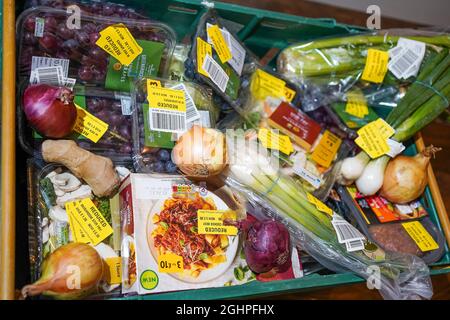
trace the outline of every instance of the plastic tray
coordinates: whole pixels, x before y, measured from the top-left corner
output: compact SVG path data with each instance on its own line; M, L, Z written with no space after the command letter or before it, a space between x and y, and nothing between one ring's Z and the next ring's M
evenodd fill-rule
M275 52L294 42L311 40L321 37L359 32L362 28L336 23L335 19L313 19L283 14L240 6L215 2L215 6L221 16L230 21L241 39L258 56L269 61L273 66ZM0 281L1 287L1 299L14 299L15 239L15 217L16 213L15 188L17 178L15 172L16 167L14 134L15 130L15 95L3 96L2 125L2 136L4 140L2 146L2 229ZM242 286L213 289L208 289L133 297L131 299L218 299L261 296L295 292L333 286L363 282L362 278L350 273L323 275L313 274L300 279L267 283L252 283ZM199 17L204 10L197 0L155 1L129 0L127 4L147 14L151 18L170 24L177 33L179 41L193 32ZM450 243L450 224L433 172L429 169L429 185L422 199L433 221L446 236ZM15 72L14 31L10 30L5 33L3 63L4 73L3 92L15 92ZM4 21L6 28L14 29L15 5L14 0L3 0L6 15ZM420 135L415 144L411 144L406 151L409 155L424 147ZM450 264L450 253L447 245L445 255L435 266L443 266ZM450 269L433 268L432 274L450 273ZM25 168L19 168L19 174L23 177Z
M132 80L136 78L142 73L149 76L165 75L172 52L175 45L175 35L171 28L164 24L160 23L113 16L103 17L86 14L81 14L80 24L81 30L72 30L67 27L72 20L70 11L42 6L25 10L18 18L16 29L19 54L17 71L20 77L30 79L33 57L39 57L41 61L37 66L61 65L68 70L68 77L77 79L77 83L99 85L111 90L128 91ZM128 66L124 66L95 44L102 30L111 25L120 24L125 25L144 51ZM43 31L39 31L36 18L42 18ZM54 61L48 58L61 59L65 60Z
M105 156L117 161L131 161L132 148L131 137L132 122L131 111L131 99L129 95L125 93L109 91L100 88L84 87L80 87L75 90L75 103L108 124L109 126L108 130L99 141L95 143L75 133L68 137L77 141L80 146L99 155ZM22 93L28 85L27 81L20 86L18 98L17 109L18 131L18 138L23 149L32 156L38 158L42 158L41 151L41 145L45 138L38 134L29 126L22 107ZM115 134L120 135L120 139L116 138Z

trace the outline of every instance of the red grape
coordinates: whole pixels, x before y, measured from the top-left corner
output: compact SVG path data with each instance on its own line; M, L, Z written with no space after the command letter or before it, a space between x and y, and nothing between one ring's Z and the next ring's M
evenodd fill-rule
M53 52L55 52L58 47L58 43L57 38L53 35L49 33L44 33L43 37L39 38L39 43L42 48L46 51L50 53Z
M93 73L90 67L86 66L83 66L79 69L78 74L79 78L83 81L89 81L93 79Z
M25 29L31 32L34 32L35 28L35 18L34 16L30 16L25 20L24 25Z
M47 31L55 31L57 27L58 23L56 19L55 18L51 16L46 16L44 22L45 22L44 26L44 30Z
M56 30L57 35L64 39L69 39L73 37L74 35L74 31L68 28L67 27L65 23L60 23L57 28L57 32Z

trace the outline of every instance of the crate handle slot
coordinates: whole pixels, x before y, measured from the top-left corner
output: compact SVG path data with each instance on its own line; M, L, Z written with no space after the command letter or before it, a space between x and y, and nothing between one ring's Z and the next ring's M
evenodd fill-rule
M195 15L198 13L198 10L196 9L189 8L176 5L169 5L168 7L168 11L180 13L184 13L188 14Z

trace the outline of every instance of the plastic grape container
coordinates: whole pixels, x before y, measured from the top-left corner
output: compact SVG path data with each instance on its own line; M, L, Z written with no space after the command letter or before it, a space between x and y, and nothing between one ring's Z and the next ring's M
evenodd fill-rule
M65 139L74 139L80 147L116 161L131 161L132 148L131 135L132 126L131 111L131 100L128 94L110 91L98 88L76 86L74 92L74 103L99 119L108 124L108 130L100 139L97 144L78 134L74 133ZM19 140L23 149L31 155L38 158L42 158L41 153L41 147L42 143L46 138L38 134L28 123L22 108L22 100L20 98L17 109L17 113L19 136ZM21 85L20 97L29 84L25 82Z
M79 19L69 11L41 6L25 10L18 18L16 30L19 51L18 62L18 73L21 78L30 79L32 71L37 68L42 69L39 78L42 84L41 77L51 82L54 74L48 75L45 68L62 66L63 77L76 79L77 84L100 86L110 90L126 92L130 90L131 83L142 76L165 76L176 41L176 37L171 28L162 23L153 22L147 19L128 18L129 14L126 10L121 15L117 13L111 16L81 13ZM100 32L109 26L122 24L128 29L135 40L142 49L142 53L138 56L128 65L123 65L95 43L101 37Z

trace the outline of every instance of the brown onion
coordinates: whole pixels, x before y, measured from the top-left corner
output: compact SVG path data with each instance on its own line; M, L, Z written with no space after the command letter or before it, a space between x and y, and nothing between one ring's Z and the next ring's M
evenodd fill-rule
M34 283L23 287L21 291L23 299L24 298L41 294L64 300L82 298L96 291L103 274L103 262L100 256L92 246L82 243L71 243L58 248L45 259L42 265L42 273L41 278Z
M380 191L381 196L394 203L402 204L410 202L418 198L423 192L427 184L427 170L430 159L435 153L441 150L441 148L436 148L431 145L421 152L412 157L400 155L389 161L384 174L384 178L382 187Z
M224 134L217 130L194 125L191 129L181 136L177 142L172 152L172 160L185 175L192 177L207 177L219 174L227 166L226 145Z

